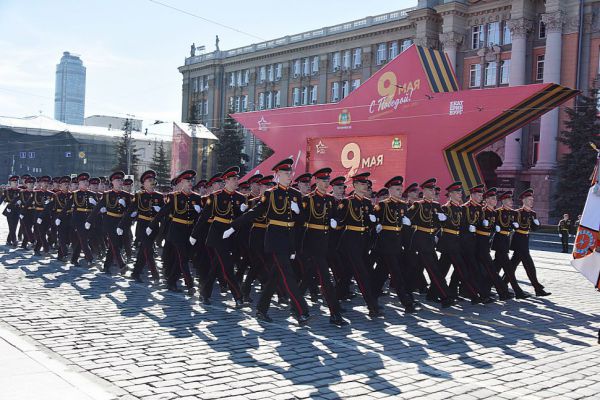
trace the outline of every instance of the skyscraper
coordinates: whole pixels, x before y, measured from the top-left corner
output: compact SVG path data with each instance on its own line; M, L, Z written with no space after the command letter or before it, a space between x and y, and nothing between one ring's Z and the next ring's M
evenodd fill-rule
M56 71L55 98L55 107L54 118L69 124L83 125L84 119L85 97L86 70L79 56L72 55L68 52L64 52L60 62L57 66Z

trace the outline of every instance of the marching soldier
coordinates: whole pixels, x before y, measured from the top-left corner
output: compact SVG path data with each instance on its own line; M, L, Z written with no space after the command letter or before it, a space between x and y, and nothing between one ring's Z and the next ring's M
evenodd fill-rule
M34 208L31 202L34 192L33 188L36 180L35 177L29 176L24 179L25 188L21 189L19 199L14 203L21 207L19 217L21 221L21 226L23 229L23 240L20 248L27 249L27 244L35 241L33 229L34 221Z
M568 249L569 243L569 235L571 231L573 224L569 217L569 214L564 214L563 219L559 221L558 226L558 230L559 236L561 240L562 246L562 253L569 253Z
M303 197L304 230L301 245L301 255L307 261L304 265L304 272L300 286L300 292L302 296L313 284L317 276L330 313L330 323L339 326L347 325L347 321L342 318L340 305L333 286L327 262L329 231L337 227L337 221L333 218L335 210L333 195L327 194L330 178L331 168L323 168L313 173L316 180L316 190Z
M545 291L543 285L538 281L535 266L529 251L529 235L530 231L539 229L540 224L535 212L532 208L534 199L534 193L533 189L527 189L521 193L519 197L522 202L522 207L515 211L515 221L518 225L512 238L511 247L514 252L511 261L511 265L512 271L516 271L517 266L522 262L528 277L534 288L536 296L549 296L551 293Z
M102 220L103 231L107 236L109 244L104 263L104 273L110 274L110 267L114 261L119 268L122 275L126 270L126 265L122 257L121 252L123 244L122 236L118 234L117 229L125 211L131 202L131 195L122 190L123 180L125 175L122 171L112 172L109 178L112 185L112 190L105 192L88 217L84 228L89 231L95 218L101 211L105 211Z
M68 252L69 237L71 233L71 220L72 210L67 210L65 214L63 211L67 208L70 195L68 189L71 179L69 176L59 177L59 186L58 191L55 192L51 201L45 207L47 214L51 216L49 223L57 228L58 254L57 259L62 262L66 261L66 257Z
M197 240L196 236L209 219L212 219L206 240L206 245L214 250L214 256L210 270L203 284L201 291L203 304L209 305L218 268L222 277L229 287L235 300L236 308L241 308L243 305L242 294L234 274L234 243L233 238L223 239L223 233L230 227L233 220L242 214L247 208L246 198L237 191L240 168L236 166L230 168L223 173L221 177L225 183L224 189L213 193L207 198L189 240L193 246Z
M468 201L462 205L464 218L460 236L461 240L461 246L463 257L469 270L469 274L472 278L472 280L479 288L483 289L485 285L485 280L477 258L477 227L485 223L489 225L489 222L483 222L483 206L482 208L483 194L485 188L483 184L479 184L470 188ZM452 291L458 282L454 280L451 284Z
M439 296L442 307L449 307L454 304L454 300L450 297L450 293L444 277L440 274L437 255L435 251L435 234L437 231L440 223L446 221L447 217L442 212L441 206L433 200L436 183L436 178L431 178L422 183L421 187L423 194L423 199L412 203L406 214L412 224L414 231L411 244L413 249L418 253L418 260L424 267L430 277L431 285L436 288L433 292L430 288L429 298L431 298L430 293Z
M383 285L388 273L391 277L391 282L390 287L394 288L400 301L405 308L405 312L410 313L416 311L415 302L406 281L407 275L406 267L402 245L402 229L410 229L411 222L405 215L408 205L401 200L403 184L403 176L396 176L391 179L385 184L389 197L381 199L374 208L376 216L380 225L378 237L376 245L377 251L381 256L382 263L385 267L386 271L383 282L378 282L374 292L378 293Z
M337 227L331 229L328 244L328 263L332 270L335 280L336 296L338 300L349 299L356 295L350 289L351 274L342 261L338 250L340 241L344 226L338 221ZM344 176L339 176L329 181L332 188L331 194L333 198L333 204L335 210L345 197L345 190L346 188Z
M17 246L17 229L19 220L18 207L15 203L19 200L20 190L18 187L19 181L19 176L14 175L9 178L9 187L5 189L0 200L0 204L6 201L7 205L2 214L6 217L9 229L6 244L15 247Z
M41 255L40 250L43 250L45 254L48 254L50 250L47 234L50 223L49 217L45 212L45 207L53 196L53 192L48 190L48 186L52 181L51 177L47 176L43 176L38 179L39 187L33 194L26 206L33 206L34 210L34 216L35 220L34 231L35 240L34 253L37 257Z
M156 172L152 170L147 170L140 176L141 190L135 193L133 200L124 214L117 230L117 235L122 235L126 229L130 229L132 219L136 219L136 240L139 244L136 260L131 276L131 278L138 282L143 282L141 277L144 267L148 267L155 283L159 283L159 276L154 257L154 242L157 232L154 232L150 235L146 235L146 229L154 218L164 205L164 196L160 193L155 191L156 181Z
M267 216L267 227L265 235L265 252L272 263L269 279L262 291L257 307L257 319L267 322L273 321L268 315L268 309L273 295L277 289L278 283L287 292L296 317L300 325L305 325L309 319L308 305L300 294L290 262L291 257L295 250L294 227L296 221L300 219L300 211L299 203L301 199L301 193L291 187L293 159L285 159L275 165L273 168L280 184L270 190L265 191L260 200L251 210L234 221L224 233L222 238L226 239L243 226L261 216Z
M72 192L68 199L67 205L62 211L57 218L60 226L63 220L67 221L69 212L71 215L71 226L74 232L74 237L72 241L73 249L72 247L71 263L75 266L80 266L79 261L79 257L82 250L89 266L94 261L91 249L89 245L89 232L86 228L87 220L93 208L97 203L95 193L89 190L89 174L84 172L71 180L71 184L74 179L78 181L78 189Z

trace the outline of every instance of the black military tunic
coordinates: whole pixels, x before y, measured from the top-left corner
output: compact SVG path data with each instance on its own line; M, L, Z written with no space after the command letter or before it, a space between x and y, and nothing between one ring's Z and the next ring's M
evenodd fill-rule
M6 243L9 245L17 246L17 228L19 219L18 206L16 206L16 202L20 196L20 189L16 188L11 188L9 187L3 191L2 196L0 200L0 204L6 201L7 205L2 214L7 218L9 230Z
M515 211L515 221L518 225L512 238L511 248L514 252L511 261L511 267L514 272L520 262L522 262L528 277L537 294L543 292L544 286L538 280L535 265L530 254L529 243L529 233L538 229L539 225L534 222L538 220L535 211L523 207Z
M85 228L85 224L93 209L95 204L99 204L95 193L89 190L76 190L69 195L66 206L58 217L61 220L68 218L68 214L71 213L71 227L74 231L76 240L74 240L71 261L74 265L78 263L80 252L83 251L86 260L90 263L93 259L92 251L89 244L90 240L90 231Z

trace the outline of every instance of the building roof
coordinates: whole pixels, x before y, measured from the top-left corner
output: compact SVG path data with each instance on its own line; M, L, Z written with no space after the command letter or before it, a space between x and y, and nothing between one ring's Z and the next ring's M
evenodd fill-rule
M107 138L116 137L120 137L123 132L119 129L82 125L75 125L67 124L44 115L39 115L21 118L17 117L6 117L0 116L0 128L9 128L17 132L26 134L44 136L50 136L60 132L70 132L74 137L81 136L99 136ZM197 138L217 140L217 137L203 125L195 125L178 122L165 122L157 124L150 124L142 129L142 133L136 132L132 135L134 140L147 139L168 141L172 141L173 133L176 126L189 135Z

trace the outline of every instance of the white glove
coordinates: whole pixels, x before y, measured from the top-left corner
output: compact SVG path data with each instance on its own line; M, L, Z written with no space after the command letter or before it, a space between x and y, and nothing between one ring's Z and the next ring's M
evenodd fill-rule
M121 197L118 201L119 204L124 207L126 206L126 203L124 199L122 198Z
M102 207L100 210L101 213L106 213L107 211L106 207Z
M42 220L41 218L37 218L36 221L37 224L40 225L42 224Z
M371 214L369 214L369 217L370 221L374 223L375 221L376 223L376 219L375 215Z
M248 208L248 205L244 203L243 202L240 206L240 210L241 212L245 212Z
M412 223L411 222L409 218L405 216L403 216L402 220L402 224L407 226L411 226Z
M50 199L46 199L48 200L45 200L44 204L46 205L50 203Z
M294 201L292 201L291 204L291 209L295 214L299 214L300 212L300 210L298 204Z
M330 220L330 226L331 228L336 229L338 225L336 220L332 218Z
M91 224L89 222L85 222L84 226L86 230L89 230L91 228Z
M12 210L11 209L7 207L6 210L7 213L11 213Z
M482 222L482 224L484 227L488 227L489 225L489 221L486 219L485 218Z
M296 254L294 253L290 255L290 259L293 260L295 259Z
M476 230L475 226L471 225L470 224L468 228L469 232L471 232L472 233L476 231Z
M150 236L152 232L152 230L149 226L148 228L147 226L146 231L147 236Z
M197 241L198 240L190 236L189 239L189 241L192 246L196 244Z
M496 225L495 227L495 231L498 232L502 231L501 230L500 226Z
M559 238L563 239L562 238L562 235L560 234L558 234Z
M533 221L535 225L539 226L540 224L539 220L537 218L533 220Z
M226 239L230 237L235 231L235 229L231 227L232 228L228 228L225 232L224 230L223 236L223 239Z
M438 220L441 222L442 222L446 221L447 217L444 213L437 213Z
M95 206L96 204L97 206L97 202L93 197L89 197L88 199L89 203Z
M512 224L514 228L519 228L519 224L517 222L513 222Z
M438 236L434 236L434 240L435 244L437 244L439 240L439 237Z
M17 200L16 204L19 206L22 204L21 201L22 200Z
M195 206L194 204L194 208L197 213L200 213L201 212L201 208L200 206L196 204Z
M55 225L58 226L60 226L61 222L61 220L57 218L55 221Z
M377 224L375 230L376 228L376 233L380 233L383 229L382 225L381 224Z
M23 213L22 215L21 213L19 216L20 219L23 219L24 217Z
M155 212L159 212L161 208L160 206L154 205L153 208Z
M117 227L116 230L116 232L118 236L122 236L123 234L123 229L119 227Z
M599 196L600 196L600 183L596 183L593 188L593 193Z
M137 211L135 211L131 213L130 216L130 217L134 218L138 215Z

